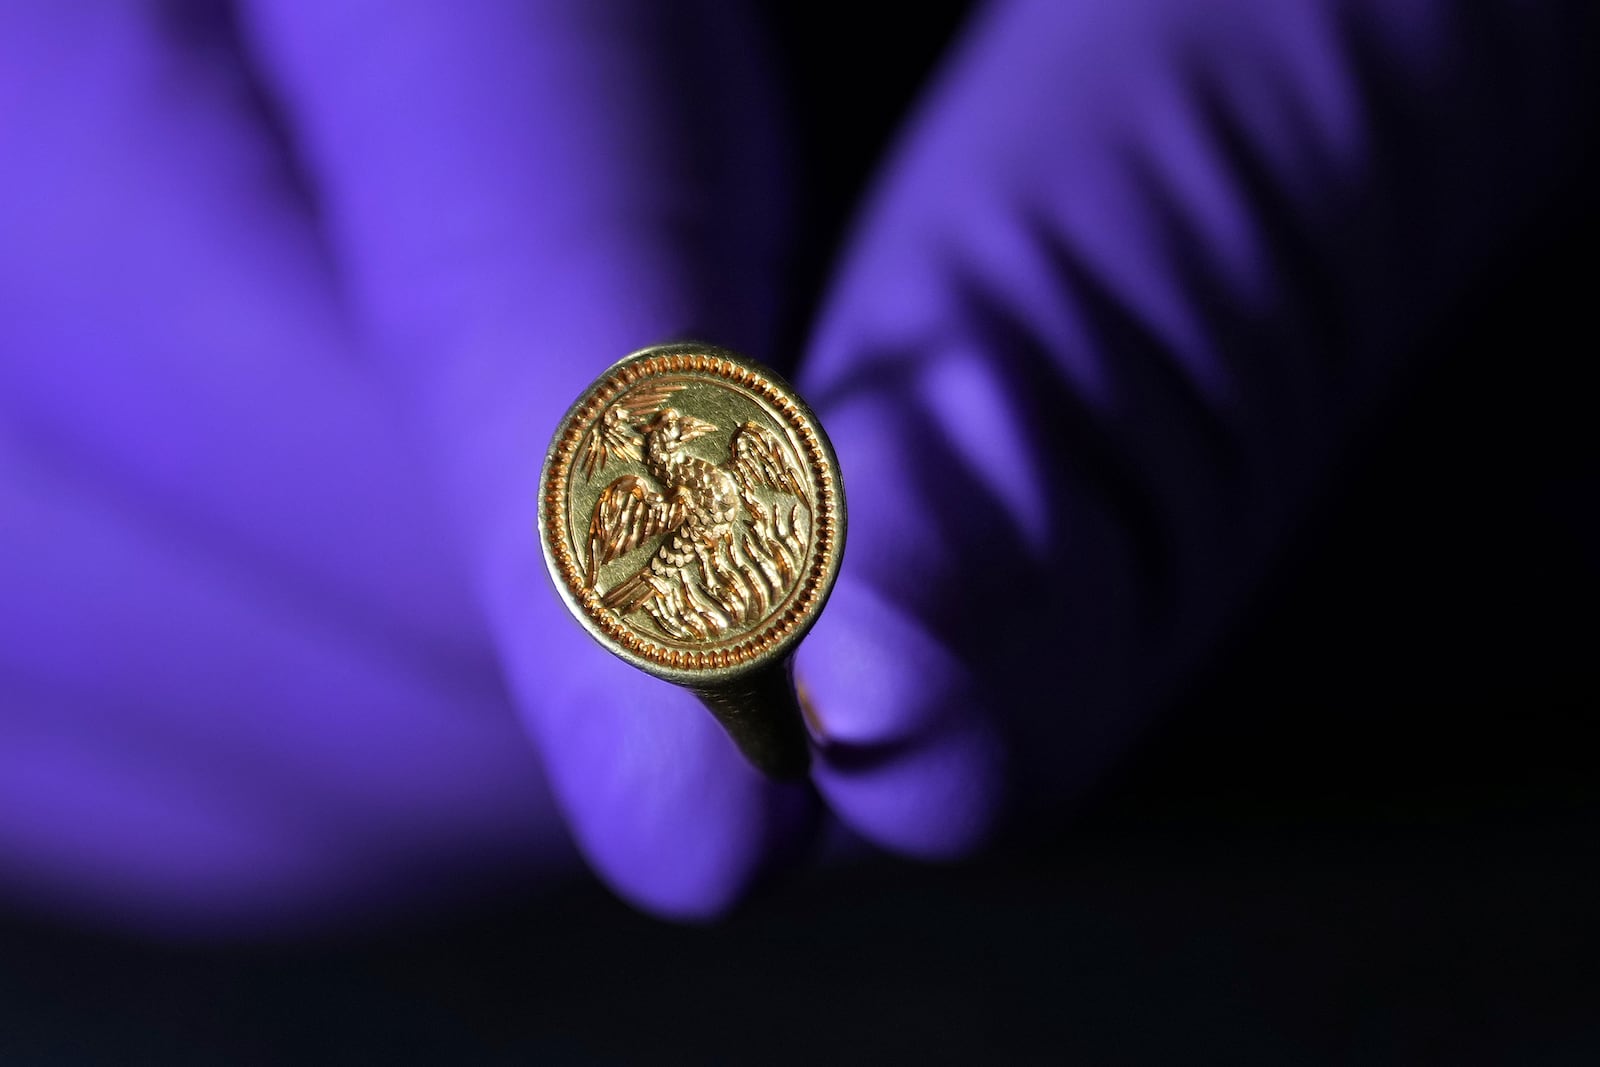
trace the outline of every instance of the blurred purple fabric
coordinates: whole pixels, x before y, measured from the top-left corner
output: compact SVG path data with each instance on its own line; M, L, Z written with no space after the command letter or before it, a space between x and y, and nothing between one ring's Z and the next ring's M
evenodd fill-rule
M618 892L666 916L716 915L808 840L820 808L879 846L933 858L971 852L1016 810L1055 810L1095 778L1224 635L1352 438L1406 372L1413 342L1567 179L1588 122L1581 43L1594 20L1586 4L1121 0L997 3L981 10L908 123L863 210L809 344L775 336L793 222L792 156L757 21L728 5L284 2L59 5L36 0L0 10L0 892L23 905L156 929L249 931L358 918L490 883L525 884L573 865L568 838ZM799 658L823 725L813 790L761 781L693 700L614 661L566 617L538 562L534 485L549 432L594 373L635 347L693 335L796 369L841 455L853 526L839 591Z

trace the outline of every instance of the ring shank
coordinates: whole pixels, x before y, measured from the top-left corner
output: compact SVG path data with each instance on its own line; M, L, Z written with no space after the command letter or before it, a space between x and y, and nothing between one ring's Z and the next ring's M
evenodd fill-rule
M779 780L802 780L809 770L810 756L807 731L794 686L792 657L785 657L781 662L766 665L715 686L693 687L693 691L716 717L747 759L768 777Z

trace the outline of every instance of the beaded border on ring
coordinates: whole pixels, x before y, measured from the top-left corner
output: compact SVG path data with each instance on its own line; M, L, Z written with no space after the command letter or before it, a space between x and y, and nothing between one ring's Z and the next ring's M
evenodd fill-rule
M617 370L592 394L565 427L545 489L547 538L566 584L588 614L606 635L634 654L665 667L677 669L716 669L737 666L769 651L796 629L815 604L832 558L837 530L835 480L816 430L792 398L757 371L721 357L701 354L676 353L647 357ZM820 492L813 563L784 612L763 629L729 647L703 651L666 648L638 635L622 620L601 604L599 594L585 588L565 531L566 495L572 461L588 426L617 395L640 380L662 373L709 372L758 393L778 409L801 436Z

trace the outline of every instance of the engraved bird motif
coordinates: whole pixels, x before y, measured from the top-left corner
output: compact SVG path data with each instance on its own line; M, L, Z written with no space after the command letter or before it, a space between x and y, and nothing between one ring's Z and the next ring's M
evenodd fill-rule
M718 430L716 425L665 405L652 411L635 398L633 405L608 410L594 439L600 441L597 468L605 466L605 456L627 455L644 464L651 480L630 474L618 477L599 494L589 526L586 585L597 588L603 566L657 537L664 538L647 564L603 593L604 605L625 615L643 609L666 636L688 641L712 640L741 625L758 621L793 587L810 533L810 502L804 483L777 434L753 421L743 423L730 436L727 462L720 465L689 453L683 446ZM787 508L763 506L759 490L793 499ZM657 392L646 399L663 405L667 395Z

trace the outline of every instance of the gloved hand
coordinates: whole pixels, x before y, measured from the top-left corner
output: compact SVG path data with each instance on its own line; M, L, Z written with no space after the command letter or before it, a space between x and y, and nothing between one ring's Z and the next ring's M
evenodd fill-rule
M951 856L982 842L1007 808L1045 812L1075 795L1143 725L1223 635L1350 442L1406 373L1419 339L1573 175L1590 121L1593 4L1417 0L1015 1L986 8L929 93L871 201L809 351L800 383L830 429L850 491L850 540L838 591L797 660L834 750L815 775L830 808L865 837L912 854Z
M0 10L0 805L0 887L36 902L194 929L317 917L487 877L570 864L571 852L514 702L537 738L561 807L581 843L621 888L668 912L712 909L740 893L785 825L815 807L804 789L770 792L693 701L610 662L565 615L541 570L534 519L538 468L555 419L593 374L633 347L688 333L763 351L784 202L776 128L747 33L720 8L503 3L55 4L41 0Z
M567 402L611 358L648 342L698 335L771 359L783 350L769 331L786 208L756 57L726 11L655 16L641 3L596 15L520 5L255 5L199 36L110 8L90 32L42 10L4 15L4 96L29 102L0 120L0 155L23 160L0 192L7 477L4 648L8 744L0 755L0 841L10 882L117 897L142 886L149 901L322 899L451 858L557 851L490 681L492 647L581 849L622 893L669 915L715 912L801 837L809 796L757 780L693 699L610 660L563 614L538 564L533 487L546 438ZM956 855L986 840L1009 801L1060 802L1100 769L1221 634L1344 444L1404 365L1409 343L1556 184L1578 141L1580 5L1242 1L1055 4L987 8L938 81L877 188L800 373L841 454L852 530L839 589L799 659L825 733L815 778L830 809L869 840L919 855ZM429 520L436 487L466 576ZM173 829L206 818L211 838ZM254 69L265 100L236 77Z

